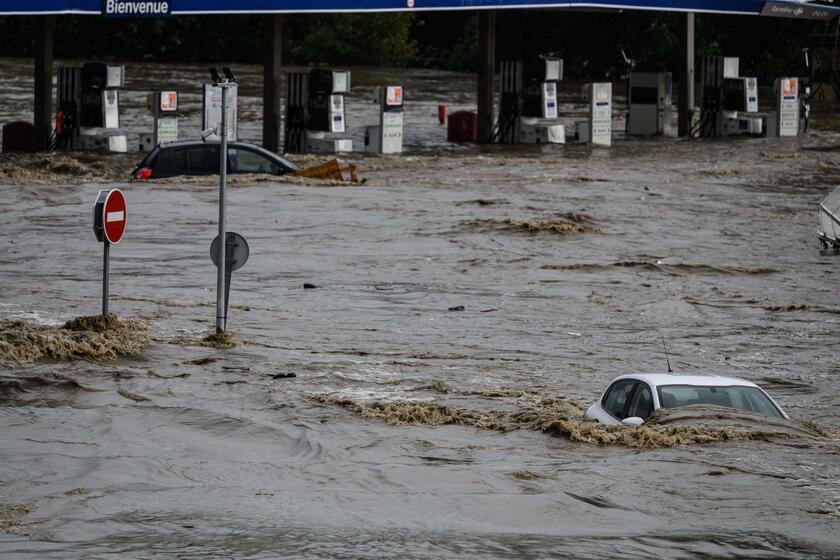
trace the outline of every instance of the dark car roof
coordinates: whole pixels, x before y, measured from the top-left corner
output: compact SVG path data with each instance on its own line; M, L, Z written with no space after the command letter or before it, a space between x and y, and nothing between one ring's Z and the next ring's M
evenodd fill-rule
M144 163L153 155L159 153L159 151L188 147L211 146L220 146L220 141L212 141L206 142L201 139L190 139L188 140L181 140L158 145L155 150L149 153L138 168ZM272 152L258 145L252 143L240 141L229 141L228 148L244 147L249 148L268 156L282 161L285 165L293 170L299 169L299 167L281 155Z
M191 139L189 140L182 140L160 144L157 146L161 149L170 149L182 147L190 147L206 145L213 146L220 146L220 141L210 141L206 142L200 139ZM251 143L239 141L229 141L228 146L242 146L254 148L260 150L265 150L262 147Z

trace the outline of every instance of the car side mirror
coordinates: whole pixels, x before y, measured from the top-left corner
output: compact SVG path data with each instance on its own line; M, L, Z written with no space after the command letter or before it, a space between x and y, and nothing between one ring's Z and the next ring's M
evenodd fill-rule
M622 420L622 425L627 426L640 426L644 424L644 420L639 417L629 417Z

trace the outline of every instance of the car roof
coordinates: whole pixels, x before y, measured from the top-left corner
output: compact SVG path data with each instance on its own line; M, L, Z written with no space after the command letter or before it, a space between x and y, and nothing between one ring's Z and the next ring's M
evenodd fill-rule
M184 140L179 140L175 142L168 142L164 144L158 144L158 148L162 150L170 150L174 148L192 148L196 146L219 146L221 145L218 140L210 140L206 142L199 138L200 139ZM274 155L276 154L256 144L252 144L251 142L243 142L240 140L232 140L228 142L228 147L231 148L242 147L251 148L260 152L265 152Z
M189 147L206 145L215 146L220 145L219 141L205 141L201 139L191 139L187 140L182 140L164 143L159 145L160 149L169 149L183 147ZM239 141L229 141L228 146L244 146L262 150L262 147L251 143Z
M638 374L628 374L616 377L613 381L629 378L644 381L651 385L654 389L659 386L672 385L720 386L730 386L757 387L757 385L749 381L743 379L712 374L692 374L670 373L640 373Z

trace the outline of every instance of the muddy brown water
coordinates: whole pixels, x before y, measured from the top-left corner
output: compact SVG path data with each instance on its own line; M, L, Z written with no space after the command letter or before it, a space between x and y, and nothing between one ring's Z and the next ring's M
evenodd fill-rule
M229 325L237 346L217 349L204 344L214 322L215 274L208 255L217 216L215 179L128 184L120 181L132 158L101 157L101 170L80 175L88 156L64 155L66 165L48 167L5 155L0 182L0 320L5 333L19 320L42 333L98 311L102 252L90 229L91 204L104 185L123 188L130 208L125 241L112 248L111 312L147 327L148 346L131 356L84 356L19 363L5 356L0 381L0 556L12 558L277 558L438 558L655 557L834 558L840 548L840 381L836 364L840 311L837 255L819 250L815 204L838 183L840 132L820 126L801 140L653 141L618 142L609 150L576 146L503 149L456 147L395 157L350 156L368 182L362 186L324 186L278 181L238 181L229 192L229 228L249 239L251 260L233 276ZM667 338L673 366L683 372L715 372L747 378L764 386L794 418L790 425L745 415L689 410L661 419L646 431L596 429L578 416L616 374L666 369L659 336ZM463 80L442 73L434 79L452 91L451 105ZM25 65L6 61L3 67L24 76Z

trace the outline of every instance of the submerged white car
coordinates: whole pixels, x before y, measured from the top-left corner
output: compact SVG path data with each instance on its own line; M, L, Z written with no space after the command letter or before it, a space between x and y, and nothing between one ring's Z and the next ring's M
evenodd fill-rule
M742 379L712 375L690 375L666 373L662 374L635 374L619 376L613 380L600 399L587 410L586 417L610 425L641 425L655 411L662 408L668 409L692 405L713 405L762 414L777 418L789 419L781 407L763 390L753 383Z

